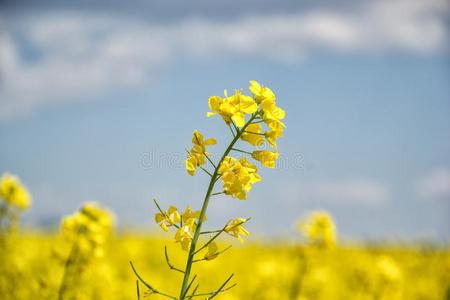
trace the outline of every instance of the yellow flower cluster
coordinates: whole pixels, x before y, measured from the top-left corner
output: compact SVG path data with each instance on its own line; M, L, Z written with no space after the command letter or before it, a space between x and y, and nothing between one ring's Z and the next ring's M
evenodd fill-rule
M160 208L158 204L157 204L159 212L155 214L155 221L164 231L168 231L170 227L176 227L175 241L180 244L181 248L187 252L190 248L193 237L200 215L200 210L193 211L190 205L186 208L184 212L180 213L176 207L171 205L166 212ZM243 226L249 219L237 218L226 223L222 231L225 232L243 242L242 236L246 236L250 234ZM207 260L211 260L215 258L219 255L217 244L214 241L208 244L208 250L204 257ZM203 221L207 220L205 216Z
M188 152L188 157L185 162L186 166L186 169L191 176L195 175L196 168L205 164L205 157L209 155L206 151L206 146L212 145L216 145L216 139L211 138L204 140L203 135L195 129L192 140L193 145L192 149Z
M7 173L2 176L0 183L0 198L8 205L19 208L19 209L24 210L28 209L30 205L31 201L31 197L27 190L16 176Z
M308 239L311 244L324 248L329 248L333 247L336 243L336 235L334 222L331 216L327 212L323 211L312 212L305 220L300 221L299 225L299 229Z
M250 152L240 150L233 148L229 149L250 154L252 158L258 161L265 167L274 168L279 155L276 142L278 138L282 136L285 125L282 121L285 116L285 111L276 105L276 97L272 90L252 80L249 87L252 97L243 94L242 90L237 90L230 97L225 90L225 97L211 96L208 101L210 110L207 114L208 117L216 115L220 115L225 122L230 128L235 138L231 145L232 147L238 138L254 146L262 146L265 139L275 150L257 150ZM245 158L236 159L226 154L218 167L218 172L223 182L223 193L242 200L246 200L246 193L250 191L253 184L262 179L257 173L257 168ZM208 155L205 151L205 146L216 144L216 139L209 139L203 142L203 137L198 131L194 131L193 143L194 145L186 160L186 171L193 176L197 167L205 164ZM261 123L265 123L269 129L263 133ZM251 116L246 122L246 114Z
M220 294L211 300L308 300L438 300L447 300L450 284L450 245L400 243L392 244L380 243L374 244L354 243L338 246L332 251L302 251L303 256L299 256L302 246L295 244L288 244L279 239L265 240L256 239L253 243L231 248L240 248L205 263L194 263L195 273L201 276L201 292L217 289L221 278L226 278L225 271L233 271L239 279L237 286ZM110 248L115 250L106 252L104 259L84 269L81 281L76 279L78 267L69 276L68 291L76 290L77 298L68 292L63 299L106 299L137 300L136 289L131 287L136 277L125 267L127 260L134 260L138 269L148 267L144 275L151 274L146 280L160 290L176 295L181 273L168 269L162 256L164 246L170 244L169 240L160 236L131 232L112 239ZM31 232L23 232L19 238L10 237L11 241L9 251L3 253L0 263L0 299L5 300L31 299L42 300L56 300L58 286L61 282L61 269L55 261L55 249L64 249L67 244L49 231L35 230ZM380 277L379 265L384 269L392 269L385 263L379 263L379 256L388 256L402 275L395 281L397 271L382 271L391 275ZM169 252L171 261L175 267L183 267L187 252L173 250ZM141 300L170 299L160 295L145 296L147 288L140 283ZM294 297L292 289L300 283L299 291ZM303 270L303 261L307 261L306 275ZM198 296L191 300L203 300L207 297ZM225 241L216 242L220 250Z
M161 211L155 214L155 220L160 226L164 231L168 231L169 227L173 227L177 228L175 235L175 241L179 243L184 251L188 251L191 243L196 226L196 222L200 216L200 211L192 211L191 206L188 206L183 213L180 214L175 206L170 206L167 211L159 210Z
M241 200L246 200L246 193L250 191L253 184L260 181L261 177L257 174L257 170L256 166L250 163L247 159L243 157L238 160L232 157L226 156L219 168L220 175L222 173L223 188L223 192L228 195L230 195Z
M74 243L74 245L77 249L78 253L88 255L92 254L98 257L104 254L103 246L112 229L113 223L113 217L111 213L92 202L88 202L82 206L78 212L66 217L62 220L61 227L62 234L69 240Z
M252 114L256 112L258 108L257 103L249 96L242 94L242 91L236 90L235 94L231 96L228 96L225 90L225 97L215 96L210 97L208 101L209 106L212 111L207 113L207 117L213 116L219 114L228 125L233 122L239 127L243 127L245 123L245 114Z
M209 107L212 111L207 113L208 117L219 114L228 125L232 123L241 129L245 124L245 114L250 114L258 113L269 128L265 133L261 133L262 127L259 123L249 124L246 129L242 134L241 139L255 146L260 146L263 142L261 135L265 137L271 146L276 147L276 140L282 136L285 125L282 121L285 116L285 111L276 105L276 96L270 88L263 86L256 81L252 80L249 87L250 92L253 94L253 98L247 95L243 95L241 90L237 90L234 95L230 96L225 92L225 97L215 96L211 96L208 101Z
M276 96L270 88L263 86L259 83L253 80L250 83L249 89L254 96L256 102L260 105L262 118L269 128L264 134L268 141L271 145L276 147L276 140L282 136L285 125L282 121L285 116L285 111L276 105Z

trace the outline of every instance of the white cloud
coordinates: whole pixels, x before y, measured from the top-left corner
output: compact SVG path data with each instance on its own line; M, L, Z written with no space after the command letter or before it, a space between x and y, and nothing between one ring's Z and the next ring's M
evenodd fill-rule
M352 53L386 52L392 50L423 54L446 50L448 32L446 22L449 5L445 0L386 0L369 2L354 9L330 10L324 8L289 14L243 16L237 20L227 21L215 21L203 18L185 19L175 23L155 24L122 15L83 14L65 11L36 13L32 15L22 15L5 18L3 29L0 33L0 60L2 64L2 78L0 94L0 121L32 112L40 107L62 102L95 99L98 94L123 88L131 88L147 83L161 67L179 57L201 59L205 57L252 56L284 62L290 62L302 59L318 50ZM31 60L22 54L31 50L35 57Z
M109 19L87 18L76 15L50 15L33 18L21 25L27 29L23 32L27 41L26 45L17 42L10 32L0 32L0 61L2 61L2 88L0 92L0 120L12 118L18 115L29 113L39 107L58 103L93 99L100 93L135 86L146 83L151 79L151 75L165 62L169 54L166 43L157 43L161 33L146 30L145 26L133 26L122 30L119 22ZM32 60L25 59L20 55L27 46L32 49L37 57Z
M300 201L304 203L329 204L357 205L375 207L384 205L389 199L389 194L387 189L381 184L375 181L367 179L340 179L342 180L324 181L301 184L303 185L292 184L296 189L288 188L286 197L291 199L291 201Z
M424 199L429 200L437 200L435 199L444 200L450 200L450 169L440 168L435 170L430 174L419 182L417 190L419 196Z

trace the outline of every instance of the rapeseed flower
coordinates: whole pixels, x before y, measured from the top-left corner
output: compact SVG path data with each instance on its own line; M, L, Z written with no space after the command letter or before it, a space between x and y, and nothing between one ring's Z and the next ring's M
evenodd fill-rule
M22 210L25 210L29 208L31 201L31 197L27 190L16 176L7 173L2 176L0 180L0 197L4 200L6 204L16 207Z
M265 132L265 136L267 140L272 147L277 147L276 141L279 138L283 135L284 127L281 123L277 122L269 122L269 128L271 129Z
M336 243L336 235L334 222L331 216L327 212L323 211L312 212L305 220L300 221L299 226L299 230L307 237L309 242L314 245L325 248L333 247Z
M257 103L259 103L261 108L262 113L262 117L269 127L274 126L273 123L277 123L284 126L281 120L285 118L285 111L276 105L276 99L275 95L272 90L264 86L253 80L250 83L249 89L253 94Z
M94 203L90 202L83 205L79 211L63 219L61 225L61 230L64 237L74 243L79 252L79 253L87 255L92 254L98 257L103 255L103 249L102 247L111 231L113 224L113 217L111 213Z
M245 123L245 114L251 114L257 112L258 106L254 99L251 97L243 94L241 90L236 90L234 95L228 96L225 90L225 98L221 98L220 96L213 96L209 98L208 102L209 106L212 111L207 113L208 118L209 117L219 114L228 125L233 121L235 125L239 127L243 127Z
M276 126L272 123L276 123L285 126L283 122L280 120L283 120L285 116L285 111L276 105L275 101L264 100L261 104L262 115L264 120L269 127Z
M255 101L259 104L264 101L275 101L276 97L274 93L270 88L263 86L255 80L251 80L250 83L249 89L254 96L255 97Z
M229 222L228 222L224 229L225 232L238 239L242 244L243 240L242 236L247 236L250 234L249 233L243 226L244 223L247 222L247 219L241 218L237 218L233 220Z
M164 231L168 231L168 228L179 223L181 219L181 217L179 213L177 208L174 206L170 206L167 212L165 212L161 211L155 214L155 220L160 226Z
M238 160L232 157L226 156L219 168L219 172L220 172L223 183L223 191L225 194L230 195L235 198L242 200L246 200L246 193L250 191L253 184L260 181L261 177L257 173L257 168L252 163L248 162L246 158L241 158Z
M259 161L265 166L269 168L275 168L275 163L279 156L279 154L280 153L271 151L265 150L256 150L258 151L253 151L252 156L254 159Z
M182 214L181 216L183 223L187 223L192 219L198 219L200 216L200 212L199 210L195 211L192 211L191 205L188 205L186 209Z
M261 125L259 124L251 124L247 126L246 130L242 133L241 138L242 140L246 141L252 145L255 146L260 146L263 144L264 140L263 134L261 134Z
M196 168L205 164L206 160L206 156L210 155L206 151L206 146L214 145L218 142L213 138L209 138L205 140L204 139L202 134L196 130L193 133L192 141L193 145L191 149L188 154L188 156L185 162L185 166L188 174L192 176L195 175Z
M175 237L175 241L179 243L180 243L181 246L183 250L188 251L190 247L193 236L192 233L195 229L195 224L194 219L188 219L190 220L182 225L176 232Z

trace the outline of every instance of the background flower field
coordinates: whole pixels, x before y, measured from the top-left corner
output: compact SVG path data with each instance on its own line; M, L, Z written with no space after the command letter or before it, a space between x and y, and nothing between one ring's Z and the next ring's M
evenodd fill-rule
M267 243L252 241L243 246L234 245L232 253L224 254L218 259L200 265L193 271L199 273L203 284L200 289L213 289L222 282L227 271L234 272L239 285L216 299L431 299L448 299L450 291L450 250L432 245L348 245L325 251L317 251L297 243ZM142 233L124 233L114 237L106 246L105 256L90 263L82 280L78 286L73 299L137 299L134 275L129 266L130 258L145 279L151 280L156 287L176 293L181 274L169 270L164 260L163 247L167 244L174 264L181 264L186 256L173 241ZM69 245L56 234L42 233L14 235L2 244L0 271L0 292L3 299L55 299L62 275L64 260L69 251ZM147 299L164 299L154 294ZM141 284L142 298L146 290ZM306 273L302 271L307 260Z

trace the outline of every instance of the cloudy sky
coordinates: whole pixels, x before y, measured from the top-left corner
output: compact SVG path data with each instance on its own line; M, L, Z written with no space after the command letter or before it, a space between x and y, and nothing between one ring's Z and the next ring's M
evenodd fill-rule
M235 216L253 216L249 229L259 235L293 235L295 219L313 209L327 209L334 215L341 235L345 238L450 239L450 150L449 25L450 5L444 0L330 1L205 1L76 1L31 1L2 1L0 15L0 172L8 171L19 175L34 195L33 207L24 219L29 224L52 224L87 200L99 200L117 213L119 224L152 228L152 198L182 206L193 202L199 207L208 179L188 176L183 168L184 148L189 147L192 130L197 129L220 140L215 153L220 152L229 138L227 131L219 119L205 119L209 95L221 94L224 89L246 88L250 79L259 80L277 93L279 105L287 111L285 138L280 143L281 156L278 170L261 170L264 181L255 186L246 202L218 197L211 203L210 220L217 225Z

